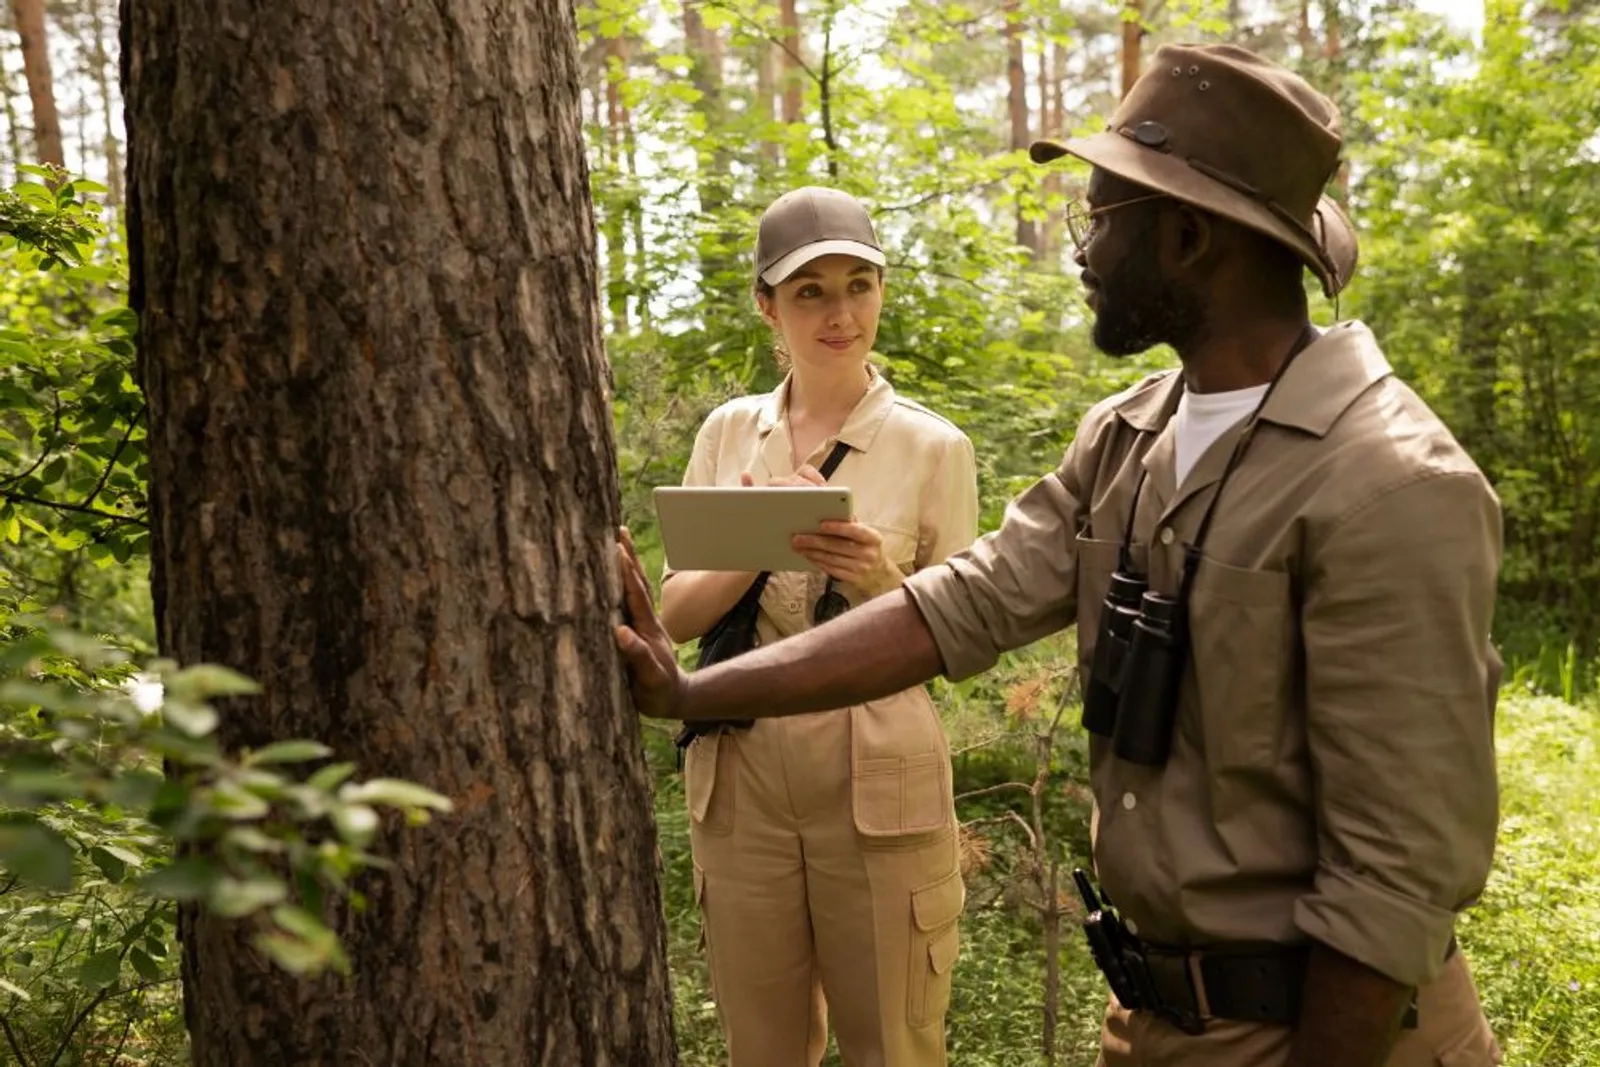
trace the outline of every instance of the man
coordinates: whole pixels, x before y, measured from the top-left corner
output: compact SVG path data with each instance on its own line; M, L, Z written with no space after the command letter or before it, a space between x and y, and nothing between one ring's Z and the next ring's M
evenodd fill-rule
M1293 74L1232 45L1161 48L1103 134L1033 149L1037 162L1071 154L1093 165L1087 204L1071 219L1099 348L1124 355L1167 342L1181 355L1182 371L1156 375L1090 410L1059 468L1013 502L1000 529L887 595L807 634L688 677L678 671L630 546L622 554L630 626L617 630L643 713L686 720L791 713L855 704L944 674L957 680L989 668L1001 654L1075 622L1089 691L1095 873L1124 922L1138 979L1106 1012L1101 1061L1105 1066L1478 1067L1500 1059L1453 935L1454 918L1484 887L1498 820L1491 716L1499 669L1488 640L1500 548L1499 504L1484 478L1434 414L1393 374L1368 328L1352 321L1319 331L1309 324L1301 270L1308 267L1331 297L1347 282L1357 257L1353 228L1321 191L1339 163L1337 109ZM1132 606L1102 620L1108 590Z

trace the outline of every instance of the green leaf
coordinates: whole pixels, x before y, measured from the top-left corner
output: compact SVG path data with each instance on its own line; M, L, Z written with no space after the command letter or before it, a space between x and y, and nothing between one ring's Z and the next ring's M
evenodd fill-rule
M112 853L106 848L97 846L92 848L89 855L91 860L111 883L120 883L126 874L128 865L120 858Z
M160 981L164 976L158 963L144 951L138 948L133 948L129 955L129 960L134 970L139 976L147 981L154 982Z
M307 740L289 740L271 744L246 756L243 762L247 765L302 762L326 757L332 754L332 749L318 742Z
M166 682L169 690L178 692L189 699L243 695L254 695L260 693L260 687L257 683L237 672L216 664L201 664L183 670Z
M213 884L207 898L207 903L211 910L224 917L237 918L282 902L287 897L287 889L281 881L268 878L236 879L225 875Z
M335 808L332 813L332 819L341 837L348 843L359 848L363 848L370 843L379 825L379 819L375 809L365 805L342 805Z
M204 898L219 878L219 873L211 863L197 858L183 858L142 878L140 884L146 893L157 898L181 901L192 901Z
M453 811L453 804L448 798L417 784L400 779L378 778L363 782L346 785L340 791L339 798L346 803L378 804L406 808L426 808L442 812Z
M327 952L303 941L275 934L259 934L254 940L255 947L292 975L311 976L325 969L328 963Z
M306 785L313 789L323 792L331 791L356 771L356 764L349 762L342 762L328 765L313 773L306 781Z
M110 985L117 980L121 969L121 954L119 949L113 948L96 953L84 961L79 971L78 979L81 985L92 991Z
M27 815L11 817L0 823L0 866L9 870L24 880L46 890L65 892L72 887L73 851L60 833Z
M191 738L208 737L215 729L218 722L217 713L208 706L200 704L191 704L181 700L171 699L170 695L161 708L162 717L174 727Z

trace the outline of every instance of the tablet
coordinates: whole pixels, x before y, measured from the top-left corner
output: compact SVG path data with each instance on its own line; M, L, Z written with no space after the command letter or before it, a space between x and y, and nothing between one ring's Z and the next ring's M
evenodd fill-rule
M653 492L668 565L675 570L742 571L818 571L814 565L791 549L792 536L816 530L823 520L849 520L854 512L851 491L845 487L658 487Z

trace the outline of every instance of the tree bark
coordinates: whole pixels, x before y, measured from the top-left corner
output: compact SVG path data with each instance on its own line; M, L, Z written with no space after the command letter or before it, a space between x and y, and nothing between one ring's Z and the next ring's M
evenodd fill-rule
M803 102L804 72L800 61L801 45L797 0L780 0L780 31L779 38L783 52L780 75L781 89L781 118L786 125L802 122Z
M1040 137L1047 138L1064 136L1061 84L1065 50L1059 40L1047 36L1040 42L1039 61ZM1040 257L1044 262L1059 263L1063 214L1057 203L1063 192L1061 168L1047 168L1043 183L1046 213L1039 237Z
M758 119L764 124L771 123L775 117L776 75L775 48L769 40L760 37L752 44L753 54L753 65L756 74L755 109ZM775 170L780 160L779 144L768 129L760 138L760 158L766 170Z
M1142 22L1144 6L1143 0L1126 0L1124 18L1122 22L1121 79L1121 96L1126 97L1137 80L1141 69L1141 48L1143 32Z
M320 739L370 774L413 778L453 797L457 813L414 832L387 825L374 848L399 866L362 882L367 908L331 914L353 959L351 979L302 982L264 963L234 923L183 912L185 1006L196 1067L355 1065L668 1065L676 1063L648 774L611 636L619 598L614 542L619 506L572 8L563 0L459 0L451 4L370 0L123 0L123 85L128 108L130 301L139 317L140 377L149 402L153 590L161 651L182 661L223 662L259 679L263 695L225 708L220 737L229 747L300 735Z
M1022 20L1019 0L1007 0L1004 12L1004 32L1007 49L1008 107L1010 123L1011 147L1013 151L1027 150L1030 140L1030 129ZM1018 244L1030 250L1037 259L1039 251L1038 236L1034 222L1025 216L1023 204L1020 197L1017 207L1016 240Z
M64 166L64 152L58 112L54 97L44 0L11 0L12 12L23 55L25 77L31 102L34 134L34 153L37 162Z
M101 100L102 120L104 125L103 148L107 171L107 193L105 199L107 206L118 207L123 203L123 169L120 140L117 134L116 121L110 85L112 58L107 47L107 37L102 5L106 0L89 0L92 38L89 60L92 66L94 80Z

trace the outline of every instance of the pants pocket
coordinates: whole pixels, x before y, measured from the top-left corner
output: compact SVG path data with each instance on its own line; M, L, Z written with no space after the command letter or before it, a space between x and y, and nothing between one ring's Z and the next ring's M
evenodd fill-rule
M911 893L911 916L913 927L910 945L908 992L908 1020L911 1027L918 1028L941 1022L949 1007L953 978L953 967L959 955L960 942L958 920L964 905L965 889L958 870Z
M704 870L697 865L693 867L693 882L694 898L698 919L699 926L697 942L697 948L703 955L706 951L707 941L706 921L704 908L705 878Z
M732 739L722 733L699 736L688 748L685 760L685 790L690 815L695 825L703 831L716 834L726 834L732 831L736 772L732 763L736 756L736 747Z

